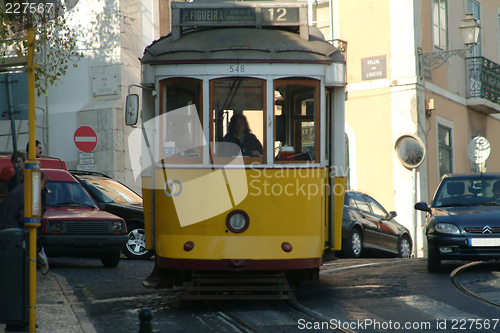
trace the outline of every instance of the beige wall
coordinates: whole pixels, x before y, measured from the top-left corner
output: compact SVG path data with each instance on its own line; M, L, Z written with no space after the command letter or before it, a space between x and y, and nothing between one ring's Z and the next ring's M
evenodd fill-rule
M392 142L391 121L391 101L389 89L378 89L367 92L357 92L349 94L349 99L346 103L346 122L355 130L357 150L356 154L357 164L357 190L364 192L374 197L388 210L394 210L394 190L391 186L387 186L387 182L393 179Z
M393 163L392 159L393 149L392 135L391 96L390 87L355 91L355 84L378 84L382 81L390 79L390 34L389 1L385 0L379 1L366 0L348 1L342 0L339 5L340 9L339 15L341 28L340 38L348 42L347 53L347 65L348 99L346 103L346 121L354 130L357 150L356 154L357 190L361 191L373 196L388 210L394 210L394 189L390 186L383 186L393 180ZM361 58L386 55L386 66L387 78L370 81L362 81ZM326 19L326 14L319 17Z
M347 81L349 84L361 82L361 58L383 55L387 55L387 64L390 64L390 33L389 4L389 0L358 0L354 1L344 0L340 2L341 39L348 42L347 53ZM390 69L388 65L387 70L388 76Z
M481 3L481 26L485 28L482 31L482 38L483 42L482 47L482 55L486 58L497 63L500 63L499 46L498 16L500 15L500 1L496 0L482 0Z
M450 100L428 90L426 93L426 99L434 99L435 103L435 109L427 120L427 129L428 133L427 140L427 157L429 181L429 196L431 198L439 182L438 167L437 138L437 126L439 117L451 122L453 127L453 136L452 140L454 160L453 172L460 173L467 173L471 171L471 162L467 153L467 149L472 137L479 134L485 136L491 144L491 153L487 165L487 172L500 172L500 121L487 115L470 110L465 106Z
M467 154L467 148L471 138L480 135L485 136L491 144L491 154L487 163L487 172L500 172L500 121L492 116L474 111L467 107L467 66L464 59L455 56L441 67L432 71L432 77L426 81L446 90L436 94L436 87L429 87L425 92L426 101L434 99L435 110L432 111L432 115L426 119L427 145L428 152L427 160L429 183L429 196L432 196L439 181L438 168L437 137L437 116L449 121L453 126L453 145L454 165L453 172L463 173L471 171L471 162ZM499 60L498 49L498 14L500 14L500 2L496 0L481 0L481 6L482 56L495 62ZM448 1L448 34L450 50L463 48L463 41L458 27L465 16L467 1ZM432 32L432 0L422 0L421 4L422 20L422 52L439 51L433 47Z

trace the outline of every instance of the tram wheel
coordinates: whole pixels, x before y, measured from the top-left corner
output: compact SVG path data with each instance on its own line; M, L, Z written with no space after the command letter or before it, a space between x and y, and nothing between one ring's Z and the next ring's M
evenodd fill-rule
M431 273L439 272L441 269L441 260L432 256L430 249L430 247L428 244L427 253L427 259L428 271Z
M344 253L347 257L354 258L358 258L361 256L363 248L362 237L361 232L357 229L352 229L347 244L347 246Z

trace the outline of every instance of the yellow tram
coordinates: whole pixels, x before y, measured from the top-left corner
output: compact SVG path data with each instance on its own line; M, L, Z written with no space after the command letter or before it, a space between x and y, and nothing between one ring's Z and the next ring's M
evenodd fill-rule
M344 103L345 99L345 60L339 49L326 42L318 29L308 26L307 3L251 2L197 3L172 3L172 33L148 45L142 59L142 180L147 248L156 250L156 265L146 284L157 287L171 287L187 281L198 281L196 297L203 297L202 290L220 293L224 286L241 278L254 291L260 289L272 295L273 286L260 286L258 282L286 281L291 284L316 279L325 256L341 247L341 229L345 175ZM129 95L127 103L127 123L133 123L138 96ZM217 284L203 289L202 281ZM241 285L227 291L245 290Z

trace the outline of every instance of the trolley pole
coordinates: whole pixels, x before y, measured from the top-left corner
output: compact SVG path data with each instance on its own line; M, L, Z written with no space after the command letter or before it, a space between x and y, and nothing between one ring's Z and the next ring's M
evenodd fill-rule
M36 333L36 271L37 237L37 229L40 225L41 209L41 182L40 163L36 161L35 130L35 59L34 55L35 49L35 35L33 26L29 26L27 34L28 44L28 108L29 130L29 139L28 160L25 164L25 181L24 179L25 193L24 199L25 227L29 227L29 300L28 304L29 314L29 333Z

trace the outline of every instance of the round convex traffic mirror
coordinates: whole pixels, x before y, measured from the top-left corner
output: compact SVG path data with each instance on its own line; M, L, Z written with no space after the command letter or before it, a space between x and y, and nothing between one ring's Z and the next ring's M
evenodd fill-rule
M403 165L407 168L412 169L418 167L423 161L425 157L425 146L420 138L412 134L405 134L398 138L395 145L395 149L399 159Z

